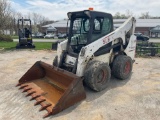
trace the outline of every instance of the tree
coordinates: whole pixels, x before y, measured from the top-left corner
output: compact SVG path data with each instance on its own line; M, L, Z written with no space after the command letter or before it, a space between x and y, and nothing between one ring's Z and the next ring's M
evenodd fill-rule
M149 14L149 12L144 12L143 14L142 12L139 18L142 19L150 19L151 17Z
M124 19L129 18L124 14L122 14L118 12L112 17L115 19Z
M122 13L122 15L120 12L116 12L116 14L112 17L115 19L126 19L130 17L131 16L133 16L133 12L129 10L128 11L127 9L125 14Z
M121 14L120 18L123 19L127 19L128 18L125 14Z
M10 31L11 34L15 33L13 32L15 31L17 35L17 23L18 19L24 18L31 19L32 23L33 31L34 32L42 31L42 27L40 27L46 23L48 23L49 19L40 14L36 13L32 13L32 12L25 14L25 15L19 12L15 12L12 8L10 4L9 0L0 0L0 34L5 34L5 31Z
M42 27L41 27L45 21L48 21L49 19L40 14L36 13L29 13L31 14L31 18L33 25L33 32L39 32L37 31L42 32Z
M133 16L133 12L129 10L126 10L126 17L128 17L128 18L132 16Z
M121 18L121 14L118 12L117 11L113 17L115 19L120 19Z
M151 16L151 19L160 19L160 17L156 16Z
M0 0L0 31L1 29L0 33L4 33L5 30L10 28L13 21L11 20L13 20L12 17L12 13L11 6L8 1L9 0Z

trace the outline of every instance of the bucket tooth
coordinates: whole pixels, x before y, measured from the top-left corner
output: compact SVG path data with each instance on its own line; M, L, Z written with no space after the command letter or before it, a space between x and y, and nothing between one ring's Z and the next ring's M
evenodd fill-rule
M46 104L46 105L41 107L39 110L40 111L44 110L48 107L52 105L53 104L48 103L50 104Z
M42 99L38 101L34 104L35 106L45 101L46 101L46 99Z
M42 95L37 95L33 97L29 100L31 101L41 96Z
M21 85L21 83L19 83L15 86L17 87Z
M18 89L22 89L28 86L29 85L23 85Z
M27 91L33 89L31 88L27 88L23 90L22 93L27 92Z
M48 117L53 114L51 113L53 112L49 112L47 113L42 117L44 118Z
M27 97L33 94L34 93L35 93L37 92L33 91L29 93L25 96Z

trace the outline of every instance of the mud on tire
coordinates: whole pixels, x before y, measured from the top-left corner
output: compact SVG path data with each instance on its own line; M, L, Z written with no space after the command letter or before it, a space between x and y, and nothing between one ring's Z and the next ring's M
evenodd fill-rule
M107 86L111 76L111 73L109 65L108 65L105 63L98 61L95 61L88 63L86 70L84 74L84 79L85 79L84 81L88 87L95 91L100 91L104 90Z
M129 56L123 55L118 55L113 62L112 73L114 76L115 77L122 80L129 78L131 74L132 70L132 64L133 64L132 60Z

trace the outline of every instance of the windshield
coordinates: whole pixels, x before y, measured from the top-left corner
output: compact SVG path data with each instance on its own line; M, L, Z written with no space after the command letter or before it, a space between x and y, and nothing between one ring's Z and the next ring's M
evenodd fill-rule
M73 22L72 34L71 39L71 43L69 44L74 45L80 45L87 44L87 34L90 28L89 19L90 18L85 18L87 17L83 18L76 18Z

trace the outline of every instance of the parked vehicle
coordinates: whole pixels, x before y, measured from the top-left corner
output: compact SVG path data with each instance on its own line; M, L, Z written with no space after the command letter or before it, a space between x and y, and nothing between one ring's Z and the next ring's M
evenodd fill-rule
M58 39L65 38L67 38L67 34L59 34L58 37Z
M32 34L32 38L35 38L35 34L33 32Z
M56 36L54 34L50 33L47 34L43 37L46 38L54 38Z
M35 34L35 38L44 38L44 34L39 32Z
M44 34L39 32L37 33L32 33L32 37L35 38L44 38Z
M144 35L141 33L136 33L133 35L137 36L137 40L148 41L149 39L149 37L145 35Z

